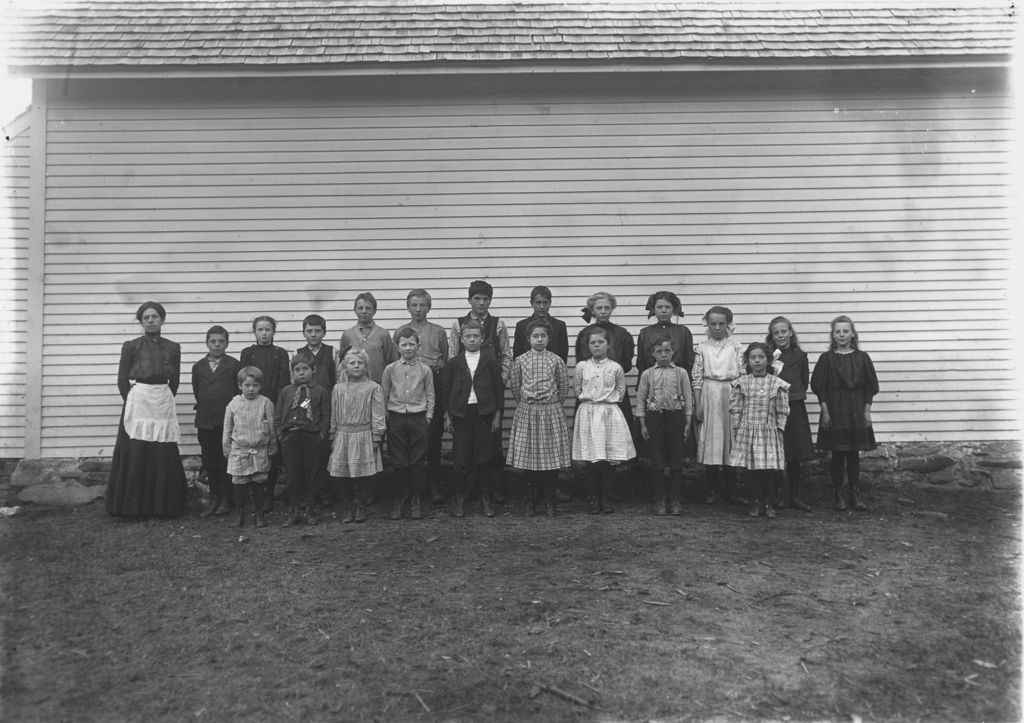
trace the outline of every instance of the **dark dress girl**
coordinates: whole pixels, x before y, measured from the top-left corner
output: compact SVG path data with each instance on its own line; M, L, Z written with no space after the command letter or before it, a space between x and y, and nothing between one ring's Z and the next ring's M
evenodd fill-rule
M106 496L107 513L113 516L140 518L155 516L167 517L181 515L186 511L187 484L178 446L180 435L174 401L180 379L181 346L159 335L166 313L157 302L145 302L135 314L146 334L126 342L122 347L118 372L118 389L124 401L114 452Z

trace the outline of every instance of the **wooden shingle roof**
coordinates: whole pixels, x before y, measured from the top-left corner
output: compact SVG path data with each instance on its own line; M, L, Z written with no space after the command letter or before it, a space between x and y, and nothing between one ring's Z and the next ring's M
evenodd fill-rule
M841 62L917 58L1010 57L1015 24L1013 5L1009 1L947 0L907 3L882 0L760 3L714 2L629 3L469 2L426 3L412 0L73 0L21 11L8 26L9 66L24 74L61 68L145 71L160 66L198 70L229 66L269 69L275 67L476 63L670 62L817 61Z

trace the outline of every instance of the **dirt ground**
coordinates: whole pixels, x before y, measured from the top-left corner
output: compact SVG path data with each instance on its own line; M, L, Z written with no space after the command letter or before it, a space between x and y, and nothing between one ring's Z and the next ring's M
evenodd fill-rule
M236 531L228 519L127 522L106 518L101 503L72 510L34 508L0 522L3 640L0 719L14 721L275 721L770 720L1015 721L1020 719L1020 497L1017 491L903 490L875 491L869 513L834 513L818 498L814 515L786 510L775 521L748 518L737 508L688 505L682 518L652 516L647 505L624 503L614 515L591 517L574 501L555 519L524 517L520 505L506 504L497 519L482 518L474 504L464 520L433 514L424 522L387 522L379 504L370 523L282 529L280 506L267 529Z

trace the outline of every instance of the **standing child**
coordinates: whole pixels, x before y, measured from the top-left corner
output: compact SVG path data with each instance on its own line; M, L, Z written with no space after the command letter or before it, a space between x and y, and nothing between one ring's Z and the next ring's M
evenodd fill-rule
M675 366L691 374L694 361L694 347L692 334L687 326L672 321L673 317L683 317L680 299L674 292L662 290L656 292L649 297L646 306L649 318L654 317L655 322L641 330L637 339L638 354L636 361L636 367L639 375L655 365L653 339L667 337L671 341L674 351L672 362Z
M421 498L424 482L429 428L435 405L435 396L432 373L429 367L418 359L419 338L414 329L408 327L399 332L398 347L400 359L387 366L384 371L381 384L386 411L388 450L393 462L396 491L395 503L390 515L391 520L401 520L405 499L410 496L410 519L422 519Z
M364 349L349 349L342 361L342 378L334 387L332 398L330 436L333 445L329 465L329 472L341 489L341 496L346 508L342 522L366 522L366 515L364 505L369 480L383 470L380 449L385 430L385 409L381 387L367 375L368 355Z
M770 365L771 352L767 344L755 342L749 345L743 357L746 374L732 382L729 407L733 440L729 461L730 466L746 468L750 472L756 493L749 515L755 517L763 515L773 519L776 514L769 501L774 474L785 468L783 433L789 411L789 384L773 374Z
M289 514L283 526L287 527L303 523L316 524L315 507L318 474L321 466L322 449L328 437L331 417L330 396L326 389L314 381L316 366L312 356L301 351L291 360L292 382L281 391L276 407L275 424L288 477ZM327 356L327 363L333 368L332 360Z
M587 325L578 334L575 346L575 359L577 363L590 358L589 342L591 329L602 328L608 341L607 357L618 364L622 369L624 374L628 374L633 367L635 344L632 334L622 326L612 323L610 319L617 306L617 298L607 291L597 291L589 297L582 311L582 316ZM635 429L634 414L629 398L628 390L624 390L619 406L628 428L635 448L639 443L639 438Z
M613 513L611 489L614 472L613 467L636 456L630 430L619 406L626 394L625 376L622 367L608 357L609 331L601 326L595 325L589 328L587 343L588 358L577 363L574 370L575 391L580 402L576 412L572 451L573 461L586 463L590 492L589 514Z
M636 412L643 438L649 442L652 478L656 499L655 515L664 515L668 512L665 495L665 469L669 470L671 514L682 515L681 496L683 463L685 456L684 445L689 433L692 419L693 402L689 372L673 363L678 351L668 334L651 338L648 350L640 352L652 356L655 364L642 372L638 386Z
M263 508L264 487L270 466L270 457L276 446L276 438L274 432L274 404L260 393L262 372L254 367L244 367L237 373L237 381L242 393L227 405L224 416L222 441L224 454L228 459L228 472L232 475L238 519L237 526L244 527L246 518L246 501L251 495L254 501L255 527L265 527Z
M789 384L789 412L784 433L786 468L785 477L778 475L776 480L785 484L785 495L779 495L778 500L788 507L810 512L811 508L801 497L802 478L800 465L801 461L814 459L815 455L805 401L810 378L808 358L799 345L796 333L788 319L782 315L771 320L766 341L777 363L781 364L781 369L777 372L780 379Z
M500 362L502 382L506 387L509 383L513 356L507 328L503 320L493 315L489 311L493 298L493 286L484 280L475 280L469 284L467 297L470 306L469 314L454 321L451 331L449 349L449 355L453 360L462 350L461 336L464 322L471 319L480 322L482 331L482 349L490 349ZM506 499L500 487L500 483L504 462L501 426L495 429L492 440L494 449L487 476L493 477L495 483L491 492L494 502L503 503Z
M280 391L290 382L289 365L289 358L285 349L274 345L274 336L276 332L276 321L272 316L263 315L253 318L252 327L256 343L244 349L240 354L239 367L253 366L261 370L263 377L260 393L273 402L277 401ZM279 451L272 456L264 497L264 513L272 511L275 488L279 470L283 462Z
M368 361L366 372L369 379L379 384L385 367L400 357L388 331L375 323L373 318L377 311L377 301L371 292L364 292L355 297L354 308L358 323L344 332L341 337L336 355L336 375L339 380L344 378L343 360L349 349L362 349L366 352Z
M851 508L860 511L867 510L866 505L855 497L859 480L859 451L873 450L876 446L871 417L872 400L880 389L872 361L866 353L859 350L859 339L853 321L847 316L837 316L831 323L830 349L818 358L811 380L811 388L819 400L820 412L817 448L831 452L830 471L836 510L845 510L846 506L841 487L845 468L848 485L848 501Z
M570 466L571 448L562 404L569 392L568 372L564 361L556 354L547 350L551 328L543 317L530 322L525 329L531 349L514 359L511 383L512 394L518 403L513 420L509 448L508 463L513 467L526 471L528 482L527 514L534 515L538 494L548 517L555 517L555 493L559 470Z
M446 424L453 436L453 453L457 486L454 507L454 516L463 517L466 492L479 480L482 508L485 516L492 518L495 514L492 503L497 472L495 460L499 455L494 443L495 434L500 433L504 396L504 387L500 363L492 348L484 347L483 325L477 320L472 318L463 320L459 354L446 365L441 377L441 407L446 415Z
M326 320L318 314L310 314L304 318L302 328L307 344L296 351L310 356L314 365L314 375L311 381L323 389L329 398L337 379L332 346L323 343L326 333ZM318 468L316 472L315 486L322 503L327 506L333 503L333 494L327 469L331 449L326 433L322 440L319 456Z
M223 453L223 428L226 408L237 393L239 361L226 354L229 338L228 330L216 324L206 332L207 355L193 365L191 381L195 401L195 423L203 467L206 471L210 490L210 506L199 515L203 518L228 514L233 508L233 495L227 475L227 458Z
M427 317L432 307L432 296L424 289L418 288L410 291L407 296L407 308L411 321L397 329L393 340L397 347L397 343L401 329L410 328L415 331L419 338L418 358L431 369L436 393L440 388L440 374L449 356L449 347L447 334L442 326L428 321ZM432 504L441 504L443 500L441 489L441 449L444 430L444 415L438 408L440 395L435 393L435 403L428 435L427 474Z
M731 309L713 305L703 317L707 330L707 338L697 345L692 377L695 414L699 427L697 442L697 461L704 465L707 481L706 504L715 504L718 494L723 492L727 503L738 505L747 505L747 500L736 494L736 469L729 464L732 439L732 431L729 407L731 383L740 376L743 368L743 349L739 342L730 336L733 319Z

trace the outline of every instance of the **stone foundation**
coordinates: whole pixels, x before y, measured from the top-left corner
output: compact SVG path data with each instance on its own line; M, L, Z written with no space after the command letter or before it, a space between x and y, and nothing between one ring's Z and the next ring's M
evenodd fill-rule
M1021 448L1017 443L1000 442L996 443L893 443L882 445L876 450L861 455L861 482L867 488L899 487L904 485L985 490L1018 488L1021 484ZM10 504L81 505L103 497L111 464L110 458L59 458L35 460L3 460L3 474L0 478L0 502ZM183 457L183 462L190 487L205 493L206 487L199 455ZM823 460L808 465L808 478L827 478L827 469Z

